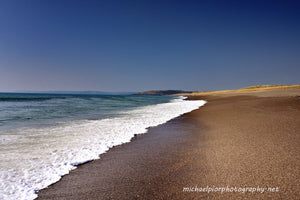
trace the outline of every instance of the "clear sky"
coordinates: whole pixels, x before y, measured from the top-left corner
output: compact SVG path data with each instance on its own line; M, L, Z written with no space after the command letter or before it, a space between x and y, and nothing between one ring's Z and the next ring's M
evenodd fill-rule
M232 89L260 84L300 84L300 0L240 0L232 1L222 0L218 1L210 0L203 1L181 0L102 0L91 1L87 0L0 0L0 91L8 91L29 90L33 91L50 90L72 90L125 91L141 91L153 89L212 90L227 89Z

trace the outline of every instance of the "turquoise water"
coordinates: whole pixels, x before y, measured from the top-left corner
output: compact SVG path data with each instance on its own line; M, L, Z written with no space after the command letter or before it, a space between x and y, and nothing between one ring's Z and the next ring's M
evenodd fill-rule
M138 107L162 103L165 103L176 97L168 96L156 96L134 95L92 95L60 94L35 94L13 93L0 93L0 130L13 129L17 127L40 126L54 125L57 122L85 119L92 120L115 117L122 115L122 112L134 109Z
M79 164L101 158L101 154L106 152L110 148L130 141L135 134L146 133L148 128L162 124L171 119L198 108L203 105L206 101L187 101L182 97L160 96L126 95L82 95L60 94L22 94L0 93L0 199L33 199L37 197L36 191L60 180L61 176L67 174Z

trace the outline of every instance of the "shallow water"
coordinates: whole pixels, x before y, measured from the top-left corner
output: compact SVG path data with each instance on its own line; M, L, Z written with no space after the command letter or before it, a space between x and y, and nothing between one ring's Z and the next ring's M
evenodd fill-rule
M185 101L183 97L131 95L74 95L32 94L7 94L1 93L0 98L0 192L0 199L33 199L37 197L35 192L57 181L79 164L95 159L112 147L130 141L134 134L141 134L146 132L148 128L162 124L171 119L198 108L203 105L206 101Z

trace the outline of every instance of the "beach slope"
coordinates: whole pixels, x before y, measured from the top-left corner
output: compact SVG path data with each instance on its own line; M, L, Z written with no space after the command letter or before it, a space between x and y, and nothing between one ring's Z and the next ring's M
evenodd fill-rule
M38 192L39 199L297 199L300 195L300 116L300 89L280 89L269 91L199 95L190 96L190 99L201 99L209 101L204 107L170 121L163 125L149 129L148 133L135 137L132 142L112 148L108 153L101 155L101 159L82 165L65 176L58 182ZM249 190L244 192L232 191L219 192L193 191L197 188L218 188L227 187L240 189L255 188L266 188L265 192Z

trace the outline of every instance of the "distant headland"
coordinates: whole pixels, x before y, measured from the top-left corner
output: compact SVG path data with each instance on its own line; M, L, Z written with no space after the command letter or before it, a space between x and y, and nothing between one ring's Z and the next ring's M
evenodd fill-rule
M175 90L174 90L153 90L149 91L146 91L137 93L137 94L142 95L174 95L184 93L192 93L192 91Z

